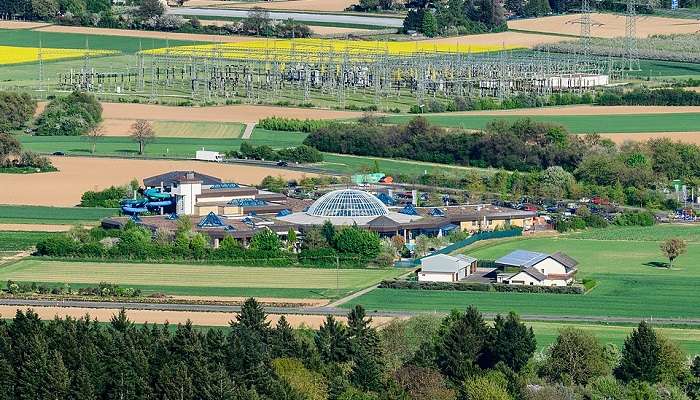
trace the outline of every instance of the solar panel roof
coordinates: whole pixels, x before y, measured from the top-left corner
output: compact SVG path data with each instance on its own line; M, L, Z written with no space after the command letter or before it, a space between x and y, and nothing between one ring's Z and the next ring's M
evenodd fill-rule
M498 264L508 265L520 267L529 267L536 264L549 256L548 254L536 252L521 250L516 250L494 261Z

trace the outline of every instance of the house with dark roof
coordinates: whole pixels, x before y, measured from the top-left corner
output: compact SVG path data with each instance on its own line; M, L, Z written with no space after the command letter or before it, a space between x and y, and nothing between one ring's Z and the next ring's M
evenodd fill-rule
M496 260L494 264L504 272L498 274L497 283L528 285L551 286L565 286L573 282L577 269L578 262L564 253L559 252L552 254L543 253L521 250L516 250Z

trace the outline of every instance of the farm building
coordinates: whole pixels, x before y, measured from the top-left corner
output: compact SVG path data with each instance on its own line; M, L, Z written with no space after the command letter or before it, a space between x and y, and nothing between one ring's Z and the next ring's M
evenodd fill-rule
M496 266L505 271L497 276L497 283L520 285L559 286L565 286L573 282L577 269L578 262L565 254L558 252L552 255L543 253L520 250L516 250L500 258L495 261Z
M443 254L437 254L421 259L421 267L417 274L418 281L433 282L456 282L464 279L476 271L477 263L477 259L469 256L463 255L452 256Z

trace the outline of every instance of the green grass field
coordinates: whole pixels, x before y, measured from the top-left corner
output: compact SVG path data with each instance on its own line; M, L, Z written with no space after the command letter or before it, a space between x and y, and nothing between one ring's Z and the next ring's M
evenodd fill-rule
M209 150L225 152L231 150L237 150L242 142L240 138L221 138L217 139L189 137L161 137L146 146L145 155L151 157L193 158L196 151L205 148ZM56 151L61 151L67 154L86 155L90 154L90 143L84 137L74 136L63 136L59 137L22 135L18 137L26 149L41 153L52 153ZM270 131L256 128L250 140L250 144L261 145L268 145L274 148L292 147L301 144L306 135L302 133ZM136 156L138 152L138 145L128 137L120 137L108 136L100 139L96 147L96 154L103 155Z
M18 251L25 250L34 246L37 242L53 235L56 233L42 232L27 232L5 231L0 231L0 252Z
M177 121L154 121L153 126L156 136L163 137L201 138L226 139L239 138L243 132L244 124L240 123L226 123L195 121L191 122Z
M530 116L507 116L477 115L434 115L426 114L425 116L431 123L446 127L460 127L470 129L482 129L491 121L498 120L513 121L527 117L537 121L554 123L563 125L572 133L633 133L656 132L689 132L696 131L700 125L700 113L679 113L675 114L650 114L608 115L600 116L596 115ZM405 123L415 116L388 116L388 121L392 123Z
M324 162L314 165L333 172L349 174L366 171L369 167L373 169L376 161L381 171L388 175L400 174L419 175L423 174L427 172L431 174L463 174L469 171L473 171L485 175L490 175L496 172L496 169L465 167L450 165L404 160L400 160L372 157L357 156L328 153L324 153Z
M526 321L525 324L532 327L536 337L538 350L544 350L555 341L559 330L566 327L570 327L586 331L596 336L601 343L610 343L615 345L621 347L624 341L634 327L633 325L628 326L597 324L579 324L548 322ZM661 327L654 327L659 332L676 343L689 355L700 354L700 329Z
M0 205L0 223L5 223L46 224L64 224L95 223L104 218L116 215L118 210L114 209L94 208L63 207L27 206L5 205Z
M521 314L549 316L582 316L652 318L700 318L700 298L697 294L697 282L700 277L700 270L697 266L700 259L700 242L694 240L688 244L688 253L677 259L672 270L663 267L665 262L657 241L644 241L639 238L656 240L675 235L697 239L700 227L657 226L649 228L644 237L635 232L638 228L622 228L598 230L583 234L558 237L504 240L489 246L483 246L473 251L466 249L467 253L480 259L493 260L516 249L521 249L551 253L561 251L580 261L578 278L592 278L598 280L598 286L585 295L431 291L384 289L375 290L345 305L362 304L371 310L447 311L454 308L462 309L472 303L485 312L502 312L515 311Z
M208 265L162 264L102 263L48 261L39 259L27 259L0 269L0 282L10 279L17 281L80 284L96 284L100 282L108 282L130 287L139 287L147 293L157 292L186 295L231 296L251 296L313 298L336 297L371 285L381 280L397 276L405 271L394 269L332 269L243 267Z
M147 49L194 44L199 42L176 40L171 40L122 36L65 33L51 32L43 32L34 30L18 29L1 29L0 34L0 45L27 47L37 47L41 46L45 48L75 48L82 49L86 48L98 50L116 50L130 54L136 53L141 49Z

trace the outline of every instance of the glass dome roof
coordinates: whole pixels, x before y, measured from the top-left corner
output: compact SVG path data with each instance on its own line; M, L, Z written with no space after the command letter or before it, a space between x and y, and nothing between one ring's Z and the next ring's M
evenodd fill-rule
M330 192L324 195L317 200L308 208L307 213L311 215L325 217L347 217L378 216L385 215L389 212L386 206L376 197L368 192L351 189L344 189Z

